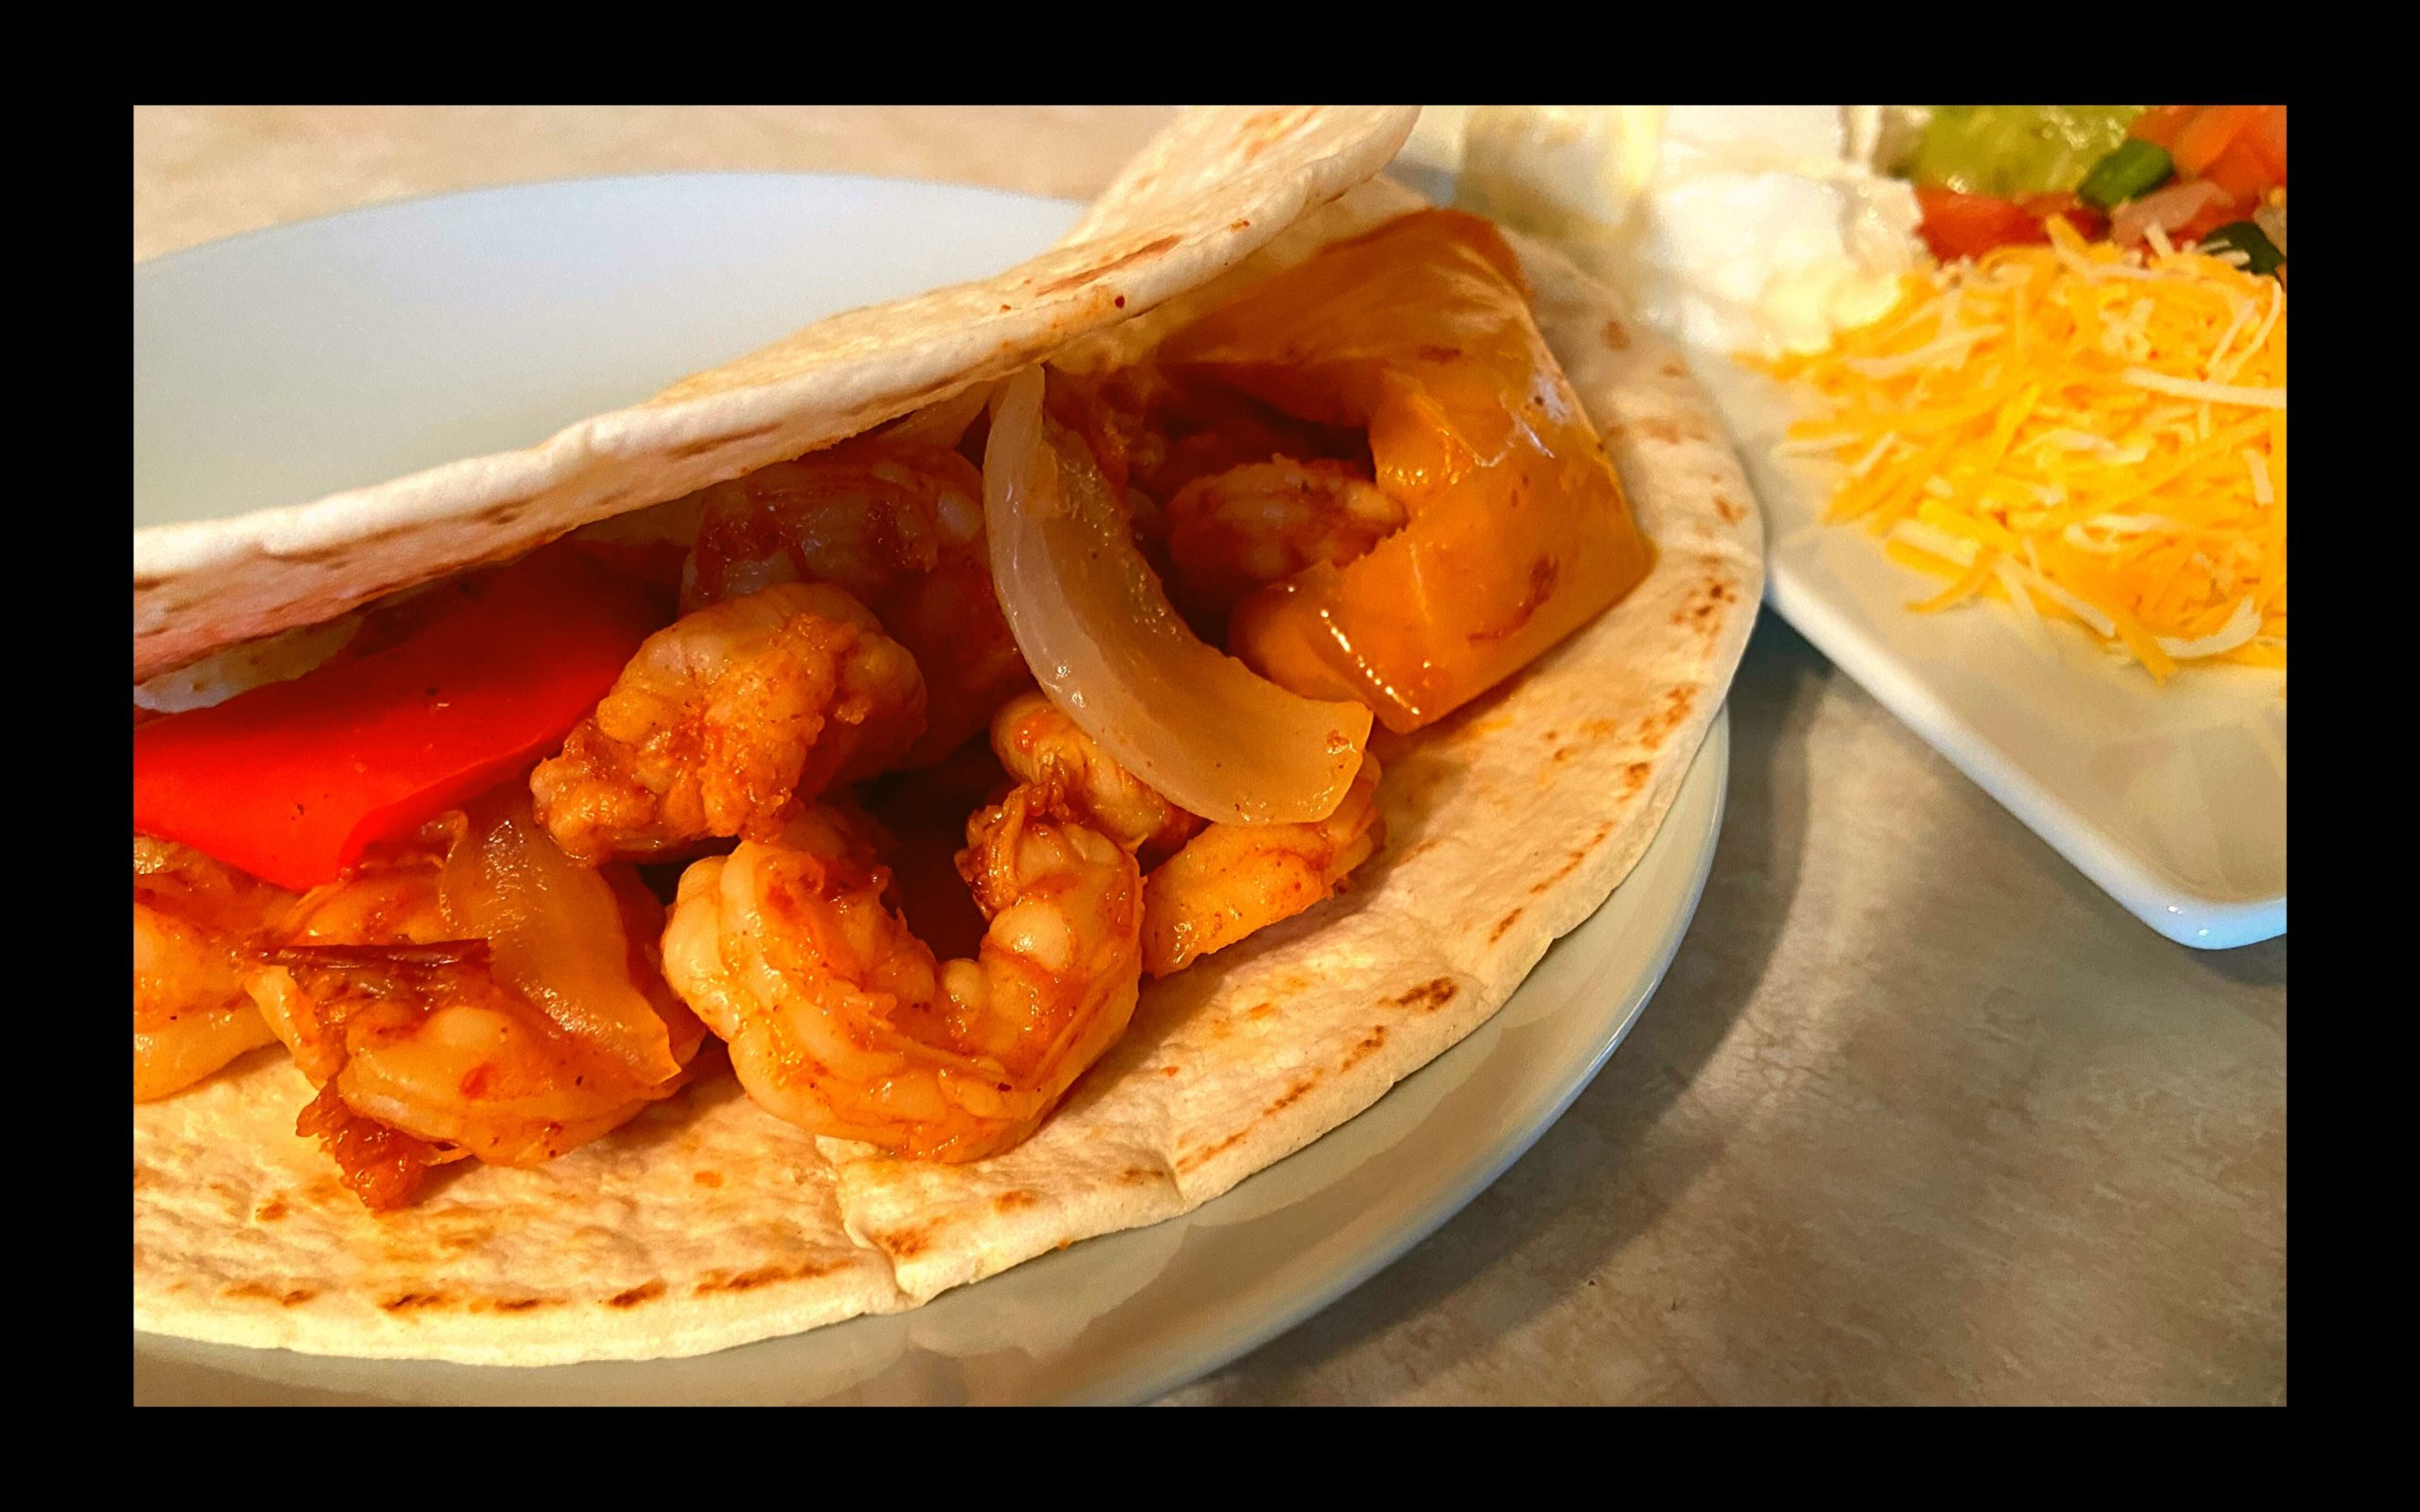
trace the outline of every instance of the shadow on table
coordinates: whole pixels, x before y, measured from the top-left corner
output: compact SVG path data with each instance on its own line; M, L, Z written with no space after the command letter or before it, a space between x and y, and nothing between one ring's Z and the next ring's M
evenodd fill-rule
M1663 985L1616 1055L1568 1111L1489 1192L1400 1261L1321 1314L1219 1373L1238 1384L1296 1378L1367 1337L1421 1314L1506 1256L1582 1193L1620 1181L1620 1165L1713 1054L1756 990L1782 931L1795 888L1806 837L1807 727L1832 667L1801 636L1769 611L1760 620L1729 696L1734 753L1723 825L1700 908ZM1607 1241L1611 1249L1646 1227L1720 1150L1706 1144L1682 1171L1659 1170L1652 1197L1636 1182L1627 1188L1640 1197ZM1529 1293L1543 1304L1593 1273L1602 1255L1573 1256L1567 1276L1544 1275Z

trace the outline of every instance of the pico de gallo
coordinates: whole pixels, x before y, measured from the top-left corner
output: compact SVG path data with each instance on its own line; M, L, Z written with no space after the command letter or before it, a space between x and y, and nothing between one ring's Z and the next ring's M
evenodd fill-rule
M2106 241L2123 249L2193 246L2283 282L2286 254L2287 107L2280 105L2167 105L2151 107L2056 106L1940 107L1927 112L1896 171L1912 181L1923 212L1920 233L1934 256L1945 261L1978 257L1998 247L2049 243L2048 220L2064 220L2087 241Z

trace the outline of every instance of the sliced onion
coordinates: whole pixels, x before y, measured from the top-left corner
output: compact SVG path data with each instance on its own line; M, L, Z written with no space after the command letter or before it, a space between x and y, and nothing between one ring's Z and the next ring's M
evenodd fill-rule
M2167 186L2119 206L2112 218L2109 238L2117 246L2131 247L2142 243L2154 224L2163 232L2172 232L2186 225L2208 204L2225 198L2224 191L2207 180L2195 180Z
M2252 216L2255 223L2282 255L2287 254L2286 207L2282 204L2265 204Z
M1287 691L1197 638L1175 610L1132 538L1126 515L1084 443L1043 411L1044 379L1038 367L1008 379L994 406L984 468L987 522L994 583L1016 643L1051 700L1127 768L1180 806L1216 822L1313 822L1334 813L1358 769L1373 713L1357 703L1311 700Z
M514 783L471 810L468 831L449 850L440 879L441 902L449 925L462 935L488 940L493 975L580 1041L629 1066L645 1085L663 1080L681 1070L671 1051L667 1025L630 975L631 954L620 903L604 875L574 861L532 820L527 792Z
M997 385L977 383L898 419L879 433L886 440L908 446L956 447L973 421L990 401Z

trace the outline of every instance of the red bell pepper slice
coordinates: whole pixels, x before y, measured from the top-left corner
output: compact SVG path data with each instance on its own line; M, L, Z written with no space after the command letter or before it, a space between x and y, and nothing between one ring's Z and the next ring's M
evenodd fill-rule
M547 753L600 700L644 639L670 615L660 597L573 547L540 551L493 575L477 596L398 643L355 659L341 658L296 679L256 688L218 705L140 724L133 732L133 829L187 845L279 886L299 890L334 881L372 843L403 835Z

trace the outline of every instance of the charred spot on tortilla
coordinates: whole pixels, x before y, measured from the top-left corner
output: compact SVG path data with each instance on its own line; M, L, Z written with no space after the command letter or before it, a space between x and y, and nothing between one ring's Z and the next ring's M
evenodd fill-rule
M510 524L536 507L541 501L533 496L498 502L477 511L474 519L487 523L499 524Z
M231 1298L251 1298L275 1302L283 1308L291 1308L308 1303L320 1295L315 1289L304 1287L281 1288L256 1281L248 1280L234 1283L226 1288L222 1295Z
M1264 1116L1272 1115L1282 1112L1306 1095L1318 1086L1322 1077L1315 1073L1310 1075L1297 1079L1287 1091L1264 1108Z
M1243 153L1247 161L1255 159L1274 146L1286 132L1300 125L1306 112L1299 108L1293 110L1271 110L1254 119L1247 126L1247 136Z
M1384 1047L1388 1040L1387 1028L1381 1024L1373 1026L1368 1033L1359 1040L1339 1064L1340 1073L1349 1070Z
M745 1293L768 1285L786 1280L811 1279L824 1273L825 1267L809 1264L796 1267L768 1265L726 1277L721 1273L714 1273L695 1289L700 1296L718 1292Z
M520 1313L545 1307L562 1306L562 1299L553 1297L518 1297L496 1299L488 1304L493 1311L504 1313Z
M1640 719L1635 739L1641 747L1652 750L1662 744L1665 739L1689 720L1698 690L1694 686L1683 685L1668 689L1660 707L1651 711Z
M1184 1154L1176 1163L1180 1173L1194 1171L1241 1143L1252 1131L1246 1126L1216 1142Z
M277 554L281 560L312 565L322 565L346 560L356 549L354 542L341 542L322 547L285 550Z
M748 437L743 435L705 438L672 447L667 455L676 459L688 460L743 442ZM776 427L767 427L754 434L766 434Z
M1172 235L1160 237L1078 273L1063 277L1039 286L1035 292L1042 295L1061 293L1089 284L1112 273L1161 255L1178 245L1180 239ZM1117 306L1123 308L1122 296Z
M1392 1000L1392 1005L1421 1011L1433 1011L1450 1003L1459 991L1459 984L1449 978L1438 977L1429 980L1409 989Z
M932 1244L936 1224L915 1226L894 1231L869 1235L875 1246L895 1260L911 1260L924 1253Z

